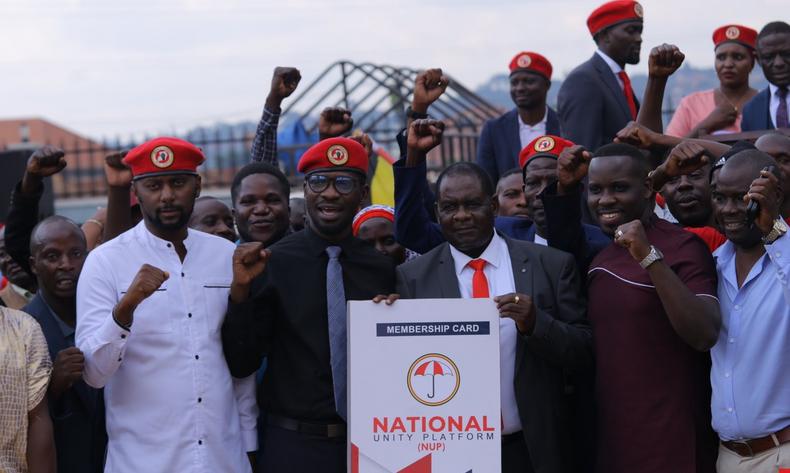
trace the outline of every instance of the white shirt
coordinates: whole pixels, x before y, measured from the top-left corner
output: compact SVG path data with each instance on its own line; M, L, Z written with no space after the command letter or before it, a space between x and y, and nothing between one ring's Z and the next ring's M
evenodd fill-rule
M546 134L547 111L546 111L541 121L533 125L529 125L522 121L521 116L518 114L519 131L519 135L522 150L525 147L535 139Z
M534 236L534 243L540 245L544 246L548 246L548 242L547 240L536 233Z
M773 124L774 128L777 128L776 121L777 112L781 101L777 93L778 89L780 89L776 85L769 83L770 98L769 107L770 116ZM788 108L789 113L790 111L790 93L789 91L785 98Z
M623 68L611 58L599 49L595 51L606 63L614 75L617 81L620 86L620 88L624 90L624 85L623 81L619 78L619 73L623 71Z
M518 332L514 320L509 318L500 318L500 393L503 429L501 433L506 434L514 433L522 430L521 422L519 416L514 386L516 351ZM492 240L479 258L488 261L483 270L488 282L489 294L492 298L496 296L515 292L515 285L510 254L505 240L495 233ZM460 293L463 298L472 298L472 278L475 271L467 264L473 259L458 250L450 244L450 249L454 262L456 275L458 280Z
M109 440L105 472L251 472L246 452L257 450L255 383L254 375L242 380L232 378L223 353L220 332L226 310L232 273L233 244L221 238L190 229L184 243L187 253L182 264L172 244L155 236L142 223L90 252L78 281L76 345L85 356L84 379L92 387L105 388L106 422ZM144 262L170 273L159 290L136 308L129 332L113 321L112 311Z

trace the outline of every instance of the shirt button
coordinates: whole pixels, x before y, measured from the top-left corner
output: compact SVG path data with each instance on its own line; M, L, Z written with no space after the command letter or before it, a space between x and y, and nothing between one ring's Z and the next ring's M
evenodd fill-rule
M730 414L731 413L733 412L733 408L727 408L727 410Z
M120 362L122 361L122 359L120 356L117 361Z
M167 243L167 247L169 248L173 246L169 243Z
M195 355L195 359L198 360L199 359L199 355Z
M126 338L126 335L125 334L121 334L121 338L124 339Z
M736 310L740 310L741 306L740 308L740 305L735 305L734 308Z
M191 318L192 317L192 313L188 313L188 317Z
M197 403L201 403L202 402L202 398L199 397L197 401L199 402Z
M780 258L781 256L781 252L776 252L775 255L776 258Z
M203 441L202 443L202 440L198 440L198 444L201 445L202 445Z
M185 275L182 271L181 276L182 277L186 276Z
M728 372L724 374L725 378L729 378L730 377L730 373Z
M734 343L735 341L735 339L734 338L730 338L729 341L729 343Z

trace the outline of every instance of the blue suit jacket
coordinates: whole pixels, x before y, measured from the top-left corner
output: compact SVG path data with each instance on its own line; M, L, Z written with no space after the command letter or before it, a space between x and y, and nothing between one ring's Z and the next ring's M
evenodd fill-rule
M522 147L519 132L518 110L514 109L497 118L489 120L484 124L479 140L477 149L476 162L488 172L495 184L503 173L518 166L518 157ZM561 136L561 125L557 113L547 106L546 133Z
M743 108L741 126L741 131L751 131L775 129L770 114L770 89L766 87L746 103Z
M558 112L563 125L564 138L584 146L593 153L600 146L610 143L615 136L627 123L633 119L625 96L615 76L605 61L596 52L592 58L575 68L564 80L558 94ZM638 109L640 103L635 98Z
M446 241L438 224L430 219L428 202L434 202L434 197L426 184L426 167L424 163L415 167L404 167L405 160L401 159L394 164L395 202L395 233L397 241L407 248L420 253L426 253ZM583 235L584 244L573 248L568 246L561 248L573 255L582 276L586 275L587 265L598 251L612 242L598 227L582 224L580 219L566 221L571 233ZM495 228L505 235L518 240L534 241L535 228L530 220L518 217L496 217ZM549 246L557 248L550 233ZM544 199L544 206L555 205Z
M104 410L103 390L91 388L80 379L57 400L49 399L49 407L53 425L57 457L58 472L74 472L99 473L103 471L107 439ZM39 293L22 310L35 318L39 323L48 345L51 358L54 362L58 352L72 346L64 337L61 329L52 312Z

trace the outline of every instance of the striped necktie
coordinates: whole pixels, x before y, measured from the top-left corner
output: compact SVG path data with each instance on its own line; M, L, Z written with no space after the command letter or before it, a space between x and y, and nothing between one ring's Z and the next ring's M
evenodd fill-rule
M334 398L337 412L343 420L347 419L347 407L346 403L347 395L346 349L347 345L346 334L346 300L343 282L342 268L338 259L342 249L338 246L327 246L326 251L329 256L326 273L327 308L328 314L328 328L330 347L330 361L332 373Z

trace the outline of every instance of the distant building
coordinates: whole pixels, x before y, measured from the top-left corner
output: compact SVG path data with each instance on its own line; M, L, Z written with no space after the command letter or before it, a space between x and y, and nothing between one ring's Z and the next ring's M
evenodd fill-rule
M55 193L59 196L75 196L92 195L103 193L106 186L103 173L103 160L108 151L103 145L42 118L23 118L19 119L0 119L0 151L27 150L34 150L45 145L52 145L63 149L66 153L67 166L64 171L54 176L52 182Z

